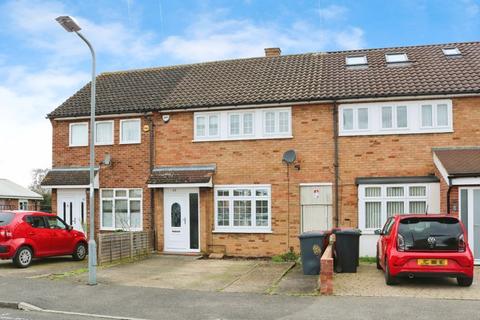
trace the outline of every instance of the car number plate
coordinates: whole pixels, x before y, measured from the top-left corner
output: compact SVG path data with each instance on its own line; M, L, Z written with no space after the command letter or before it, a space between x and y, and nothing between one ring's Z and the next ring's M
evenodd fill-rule
M448 260L446 259L417 259L417 264L423 266L447 266L448 264Z

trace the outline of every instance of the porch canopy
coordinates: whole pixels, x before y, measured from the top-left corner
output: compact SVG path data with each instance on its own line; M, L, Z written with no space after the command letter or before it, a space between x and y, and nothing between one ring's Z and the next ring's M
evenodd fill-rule
M89 167L66 167L64 168L54 168L49 171L41 183L41 187L47 189L68 189L89 188L90 184L89 171ZM98 189L99 185L98 168L95 168L94 188Z
M216 164L210 164L208 165L199 165L177 166L167 166L157 167L153 169L148 181L148 188L170 188L193 187L213 187L212 177L216 170Z
M454 147L450 148L433 148L433 159L436 166L445 181L450 185L480 185L480 147Z

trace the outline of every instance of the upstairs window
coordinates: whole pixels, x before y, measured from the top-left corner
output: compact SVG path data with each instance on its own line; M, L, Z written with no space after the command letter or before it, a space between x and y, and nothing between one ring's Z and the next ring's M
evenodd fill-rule
M211 114L209 115L200 115L195 117L195 135L198 137L218 137L219 133L219 114Z
M69 146L88 146L88 125L87 121L82 123L71 123L70 126L69 142Z
M389 63L395 63L408 62L408 58L406 54L404 53L392 53L390 54L385 54L386 62Z
M269 135L272 134L278 134L282 135L290 133L290 110L270 110L264 112L264 132Z
M342 120L343 130L364 130L368 129L369 125L369 115L368 108L344 108L342 111Z
M246 112L244 113L239 113L229 114L229 135L234 136L246 136L254 134L254 117L252 112Z
M438 128L445 127L449 127L451 121L450 118L451 109L449 105L443 103L441 104L435 104L437 105L430 104L426 104L421 106L421 120L423 128L432 128L436 127Z
M368 62L367 59L366 55L360 55L356 56L347 56L346 59L346 65L349 66L356 66L367 65Z
M408 115L406 106L394 106L396 107L388 106L384 106L382 109L382 129L402 129L408 127Z
M99 121L95 123L96 128L95 137L95 144L98 145L109 145L113 144L113 138L114 122L112 121Z
M461 54L460 50L456 47L451 47L449 48L443 48L442 50L445 56L457 56L461 55Z
M129 144L140 143L141 141L140 127L141 123L140 119L130 119L126 120L121 120L120 123L120 144Z

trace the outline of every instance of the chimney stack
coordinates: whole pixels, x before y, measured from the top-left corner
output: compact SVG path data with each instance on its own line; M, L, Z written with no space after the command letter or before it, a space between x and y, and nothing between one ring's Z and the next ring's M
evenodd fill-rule
M265 48L265 56L268 57L276 57L281 55L281 49L279 48Z

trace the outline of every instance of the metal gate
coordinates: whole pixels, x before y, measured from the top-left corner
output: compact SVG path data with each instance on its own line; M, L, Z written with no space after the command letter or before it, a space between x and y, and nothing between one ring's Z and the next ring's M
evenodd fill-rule
M301 232L305 232L315 230L325 230L333 228L332 205L332 184L328 183L307 183L305 184L300 184L300 194L301 216Z

